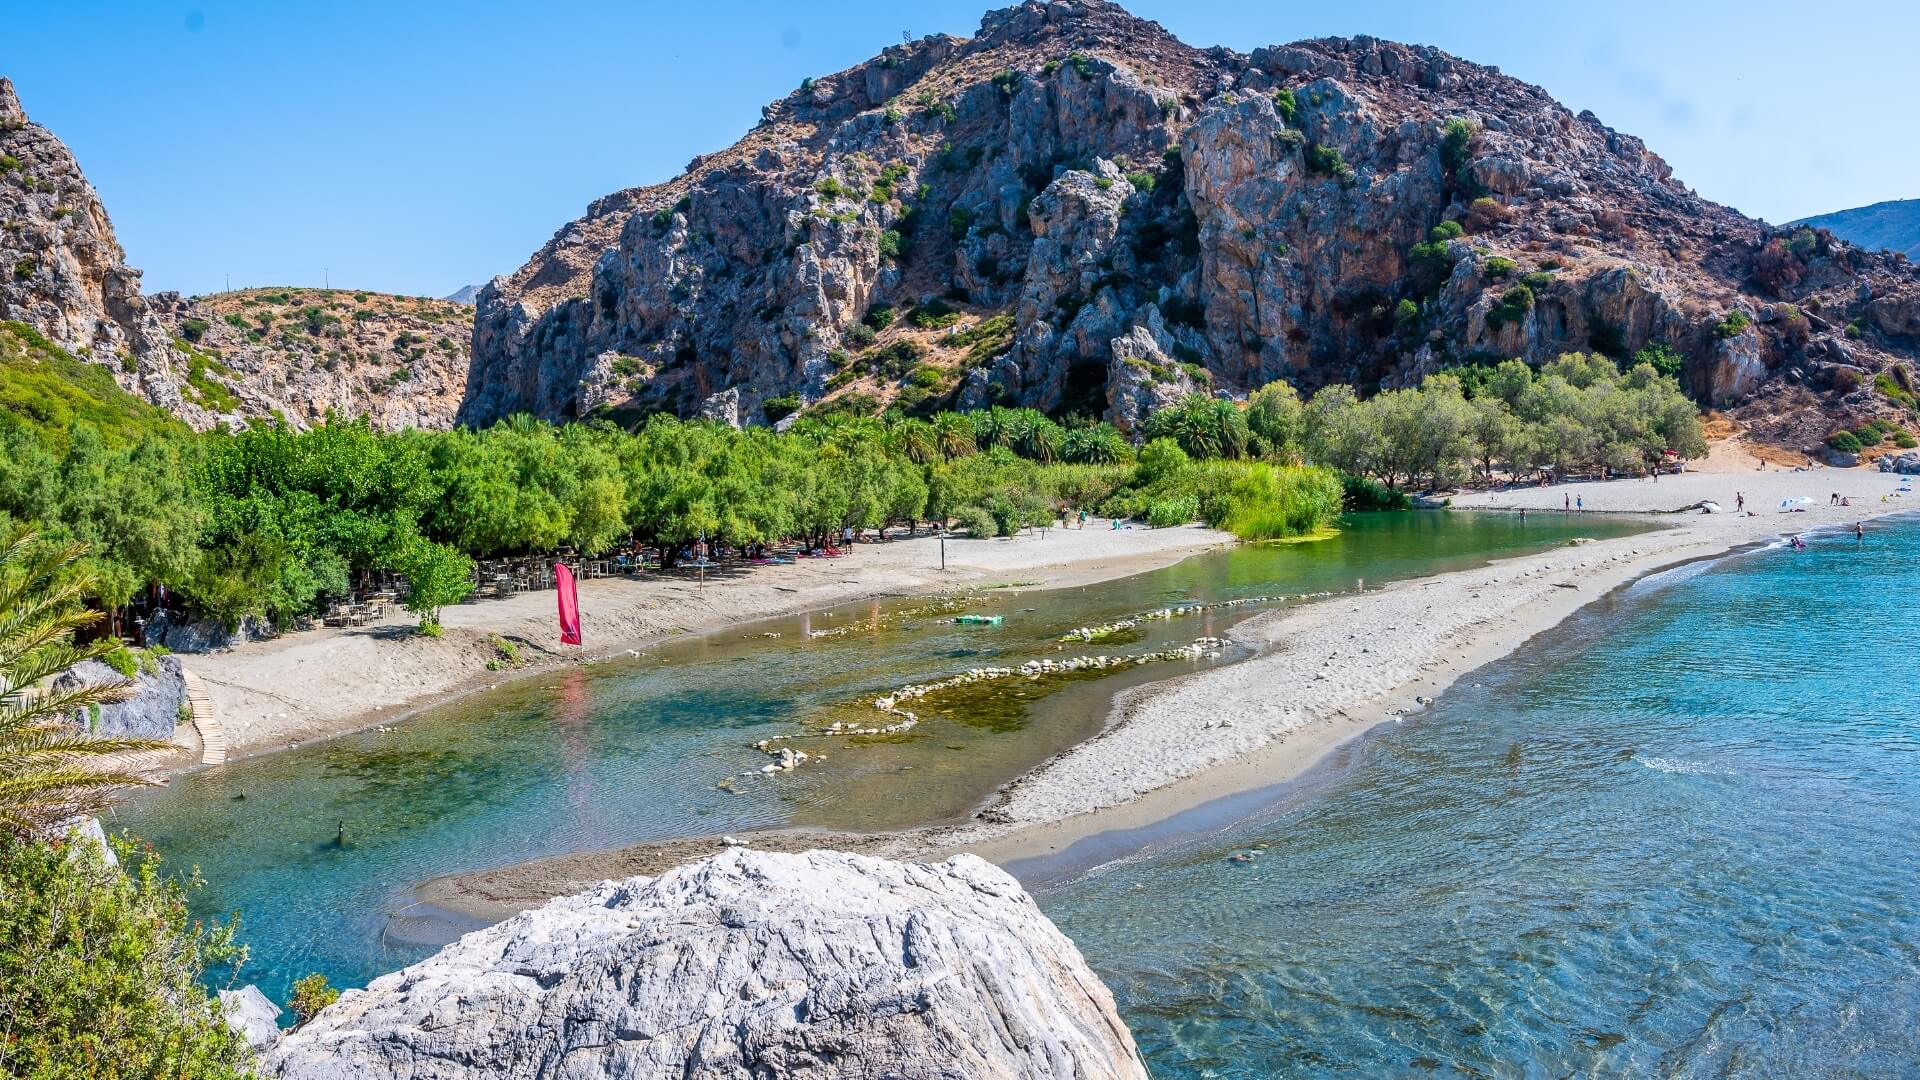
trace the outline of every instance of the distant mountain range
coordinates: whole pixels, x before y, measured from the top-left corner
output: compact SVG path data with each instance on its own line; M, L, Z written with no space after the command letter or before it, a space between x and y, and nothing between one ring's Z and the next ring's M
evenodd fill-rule
M1842 239L1862 248L1904 252L1911 260L1920 261L1920 199L1887 201L1807 218L1791 224L1826 228Z
M442 298L447 301L470 306L474 304L483 285L468 285Z

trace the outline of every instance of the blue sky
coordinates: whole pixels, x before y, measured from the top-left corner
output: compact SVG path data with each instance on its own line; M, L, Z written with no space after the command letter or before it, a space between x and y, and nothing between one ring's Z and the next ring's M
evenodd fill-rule
M93 0L0 0L0 73L13 77L29 114L66 139L103 196L132 264L145 270L148 290L216 291L225 285L323 283L436 296L510 270L598 194L674 176L694 155L730 144L805 76L846 68L908 33L972 33L989 1L671 4L585 0L561 4L356 2L140 3ZM1920 5L1654 2L1583 4L1361 0L1323 4L1136 0L1128 6L1193 43L1241 49L1327 34L1364 34L1436 45L1544 86L1569 106L1643 138L1703 195L1775 221L1920 193L1913 44L1920 39Z

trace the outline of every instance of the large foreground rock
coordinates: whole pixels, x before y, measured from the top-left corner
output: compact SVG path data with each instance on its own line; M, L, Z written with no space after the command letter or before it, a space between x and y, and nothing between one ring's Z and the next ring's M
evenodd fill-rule
M262 1072L283 1078L592 1078L901 1077L982 1080L1001 1077L1144 1077L1146 1073L1107 990L1013 878L978 858L961 855L937 865L904 864L838 852L774 854L736 848L656 877L610 882L466 936L434 957L348 994L270 1052Z

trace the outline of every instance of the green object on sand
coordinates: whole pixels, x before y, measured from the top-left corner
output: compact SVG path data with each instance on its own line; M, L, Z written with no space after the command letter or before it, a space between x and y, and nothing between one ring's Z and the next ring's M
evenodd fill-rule
M993 615L963 614L955 618L955 623L971 625L1000 625L1003 621L1003 616Z

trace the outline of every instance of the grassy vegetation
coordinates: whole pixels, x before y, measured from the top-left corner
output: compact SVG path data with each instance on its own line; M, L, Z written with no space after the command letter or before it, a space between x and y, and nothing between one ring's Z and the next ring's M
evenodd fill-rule
M110 445L135 443L148 434L184 432L184 426L167 412L122 389L104 367L78 360L23 323L11 321L0 323L0 412L12 414L50 443L62 447L76 422L93 426Z

